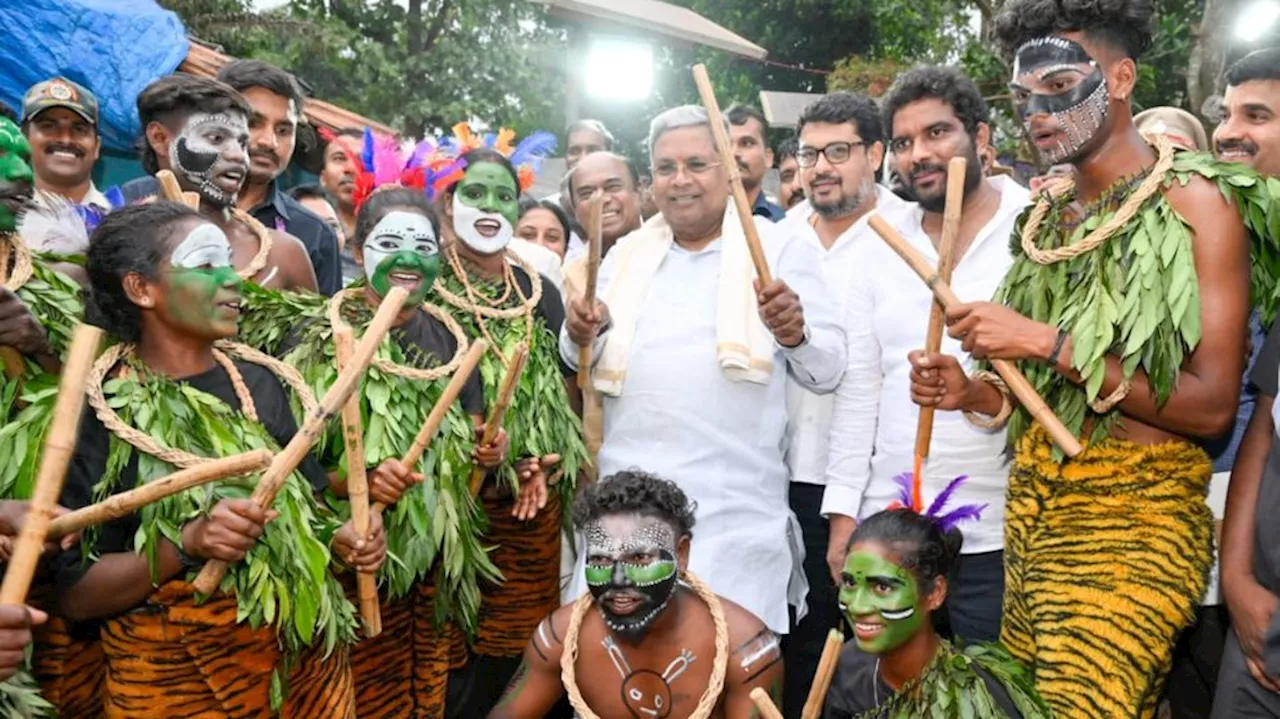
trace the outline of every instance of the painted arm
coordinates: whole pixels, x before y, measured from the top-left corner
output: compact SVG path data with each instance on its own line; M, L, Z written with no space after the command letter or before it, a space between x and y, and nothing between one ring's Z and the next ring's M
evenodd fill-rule
M556 631L552 631L552 624L556 617L563 614L563 608L544 619L535 632L525 650L522 663L513 677L500 701L488 715L488 719L542 719L560 699L564 692L560 676L560 659L563 647L558 637L563 635L563 627L558 627ZM567 624L567 614L560 618Z
M723 705L725 719L758 719L761 715L749 696L755 688L763 688L771 697L775 705L782 709L783 661L779 638L756 618L739 607L726 603L725 608L731 629L729 646L738 647L731 652L726 678ZM753 630L734 636L733 624L749 627ZM734 615L738 616L742 621L734 622Z

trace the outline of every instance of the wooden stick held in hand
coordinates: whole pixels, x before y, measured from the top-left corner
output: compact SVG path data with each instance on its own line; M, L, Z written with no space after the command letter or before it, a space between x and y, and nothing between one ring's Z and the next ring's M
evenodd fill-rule
M104 333L101 329L82 323L76 327L60 379L52 422L46 437L30 505L22 530L14 544L12 556L0 587L0 604L22 604L25 600L44 546L53 511L59 500L69 461L75 449L85 398L84 387Z
M17 379L22 377L25 372L25 362L22 355L16 348L8 346L0 346L0 360L3 364L5 375L11 379Z
M340 374L313 412L306 417L303 425L286 447L277 455L261 478L251 499L261 507L266 508L270 506L280 488L324 431L325 427L354 391L396 316L401 311L408 294L404 288L394 286L383 300L356 349L351 362ZM204 595L210 595L218 588L228 569L228 563L218 560L208 560L194 583L195 590Z
M954 252L961 219L967 163L965 157L953 157L948 165L944 215L939 247L938 275L943 283L950 283L955 261ZM916 438L914 476L920 478L924 461L929 456L935 407L921 407L919 411ZM941 304L933 302L931 308L925 346L928 353L940 353L945 316Z
M590 313L595 303L597 281L602 249L602 208L604 197L602 190L596 190L590 201L587 232L588 232L588 255L586 263L586 282L583 291L584 305ZM577 380L580 389L586 391L591 387L592 344L588 344L579 348L579 356Z
M367 536L371 523L369 500L369 490L366 471L360 398L358 392L352 392L342 407L342 419L344 446L347 466L346 486L353 527L361 540ZM378 636L382 632L380 609L375 575L371 572L359 571L357 575L357 591L361 616L365 626L365 635L369 638ZM354 350L354 336L350 326L335 327L333 333L336 361L339 375L351 361Z
M1013 363L1006 360L992 359L992 365L1022 405L1046 430L1055 444L1069 457L1077 456L1083 449L1078 439L1066 428ZM931 289L944 308L963 303L947 284L941 281L934 269L894 228L878 215L873 215L869 220L869 225L911 268Z
M802 711L802 719L820 719L826 697L834 677L843 643L843 636L838 630L832 629L828 634L813 683Z
M783 716L766 690L760 687L756 687L750 692L749 697L759 711L763 719L783 719Z
M492 443L496 438L512 400L528 357L528 345L521 343L515 347L507 364L507 370L497 396L496 402L489 415L484 426L484 431L480 444L485 445ZM470 480L470 492L472 497L477 497L481 488L485 473L484 468L478 466L473 468Z
M752 208L742 183L740 173L725 126L725 122L704 64L695 64L692 69L702 103L707 112L710 126L720 159L729 175L731 195L739 217L752 261L762 289L773 281L753 217Z

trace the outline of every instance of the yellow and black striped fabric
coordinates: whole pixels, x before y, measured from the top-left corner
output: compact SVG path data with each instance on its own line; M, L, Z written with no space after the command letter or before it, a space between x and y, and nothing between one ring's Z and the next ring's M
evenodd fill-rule
M106 621L102 633L107 672L104 690L105 716L109 719L269 719L275 715L270 706L271 673L282 663L277 637L270 627L255 628L236 622L236 599L220 595L196 606L191 585L176 581L167 583L150 597L147 607ZM319 646L302 653L288 678L288 694L279 716L291 719L356 719L348 648L340 646L327 658Z
M36 678L44 698L52 704L60 717L74 717L78 719L98 719L103 716L103 698L102 691L106 669L102 646L97 631L87 637L72 635L65 619L52 614L45 625L33 629L34 643L32 674Z
M1212 559L1212 514L1205 502L1212 467L1205 451L1186 441L1147 446L1110 438L1086 448L1083 453L1061 465L1052 458L1049 438L1038 425L1020 440L1009 481L1006 509L1005 565L1006 577L1002 640L1014 656L1033 668L1037 689L1059 719L1124 719L1153 717L1179 632L1191 623L1204 590Z

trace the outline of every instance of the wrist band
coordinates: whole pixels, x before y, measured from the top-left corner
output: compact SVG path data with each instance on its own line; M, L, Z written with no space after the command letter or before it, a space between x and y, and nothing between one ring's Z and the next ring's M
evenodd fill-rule
M1047 361L1050 366L1056 366L1060 355L1069 334L1065 329L1059 328L1056 336L1055 343Z
M971 377L972 381L984 381L990 384L1000 392L1002 399L1002 405L1000 411L993 417L986 419L977 413L965 410L961 413L971 424L984 429L999 429L1007 422L1013 411L1013 405L1011 401L1011 393L1003 379L996 373L984 370L973 372Z

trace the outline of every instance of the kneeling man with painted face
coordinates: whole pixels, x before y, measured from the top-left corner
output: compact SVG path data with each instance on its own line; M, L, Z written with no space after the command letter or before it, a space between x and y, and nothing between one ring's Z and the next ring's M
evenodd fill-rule
M579 717L688 717L692 719L734 719L758 716L748 693L761 686L779 701L784 666L777 636L747 610L714 594L687 568L695 507L675 483L631 469L587 486L575 507L575 521L587 539L585 576L590 592L553 613L539 625L525 651L522 665L489 719L535 719L544 716L566 693Z

